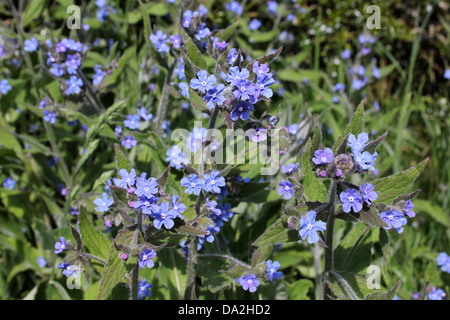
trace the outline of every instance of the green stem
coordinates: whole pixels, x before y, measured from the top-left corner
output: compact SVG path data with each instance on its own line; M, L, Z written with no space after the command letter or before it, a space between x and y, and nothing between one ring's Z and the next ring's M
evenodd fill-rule
M131 281L131 291L130 300L138 300L138 296L139 276L139 265L136 261L136 265L133 268L132 272L131 273L132 276Z
M192 240L189 246L188 255L188 260L186 274L186 284L185 288L184 299L192 299L192 291L194 287L196 274L195 271L195 264L197 256L197 245L195 240Z
M162 124L166 116L167 110L167 99L173 73L177 61L175 58L174 60L168 69L168 72L166 76L161 95L157 109L156 120L156 126L155 131L157 135L161 135L162 131Z
M334 257L333 246L334 226L336 213L335 210L336 197L337 181L333 179L330 186L329 201L328 217L326 225L325 244L326 244L325 251L325 260L323 276L324 276L323 286L324 300L328 300L331 296L331 291L326 282L330 272L333 270L333 263Z

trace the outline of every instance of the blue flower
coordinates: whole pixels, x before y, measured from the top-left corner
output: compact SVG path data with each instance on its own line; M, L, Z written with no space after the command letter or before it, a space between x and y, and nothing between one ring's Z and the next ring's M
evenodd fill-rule
M136 177L136 171L133 169L130 170L130 174L126 169L120 169L119 174L122 179L114 178L113 181L115 185L121 188L128 189L128 187L130 187L134 185Z
M444 78L450 80L450 69L446 69L443 76Z
M6 93L11 90L11 87L8 81L9 80L3 79L1 80L0 81L0 93L4 94L8 94Z
M254 111L254 107L252 103L242 101L238 101L236 105L232 111L230 115L230 117L233 121L237 121L239 117L243 120L245 121L249 119L250 115L250 111Z
M293 185L291 182L284 180L282 180L279 185L279 189L278 187L277 192L281 197L283 195L286 200L291 199L294 193L294 190Z
M178 86L181 91L181 95L187 98L189 98L189 87L186 82L180 82L178 85Z
M436 261L437 265L441 267L441 270L447 273L450 273L450 256L445 252L441 252L436 259Z
M205 240L210 243L212 243L214 240L215 239L213 233L217 233L218 231L215 225L211 225L207 227L207 228L204 235L199 236L198 241L197 250L200 250Z
M64 237L60 237L60 241L55 243L54 247L55 249L55 251L54 252L58 254L59 253L60 253L67 249L66 245L66 241Z
M63 269L62 274L68 277L73 276L71 277L75 278L79 275L78 274L74 268L68 263L62 263L57 266L58 269Z
M316 211L309 211L306 216L301 217L300 222L300 227L299 234L302 240L308 238L307 241L311 244L319 241L319 237L317 233L319 231L326 231L326 224L320 220L316 221Z
M227 57L227 61L228 61L230 65L234 65L239 55L236 48L231 48L229 53ZM240 56L240 62L244 61L243 60L243 58L241 54Z
M363 132L358 135L358 138L354 137L356 136L352 134L349 135L347 144L351 149L352 153L358 153L362 151L367 144L368 140L369 142L369 137L367 133Z
M128 136L124 137L121 143L121 145L128 149L130 149L134 146L136 146L137 142L134 136Z
M96 64L94 68L93 83L94 86L98 86L102 81L104 77L105 73L101 68L101 66Z
M281 266L279 262L277 261L272 262L272 260L268 260L266 263L267 272L267 276L268 276L270 281L273 281L274 278L279 279L281 279L282 275L282 272L277 270L281 267Z
M94 204L98 206L94 209L97 211L102 213L108 211L110 206L112 205L114 201L109 197L107 193L102 193L102 197L98 197L94 200Z
M40 268L44 268L47 264L47 262L44 257L40 256L39 256L36 261Z
M197 40L201 40L205 38L206 37L212 33L208 27L207 28L205 23L201 23L197 30L195 37Z
M378 155L376 151L373 155L368 152L369 151L365 151L362 153L358 152L354 152L353 155L354 162L357 167L361 170L375 170L375 168L373 165Z
M141 252L138 262L140 268L152 268L154 265L154 263L152 259L156 257L156 251L152 249L148 248Z
M346 60L350 58L351 54L350 50L349 49L345 49L341 54L341 57Z
M174 35L171 35L169 38L169 39L173 46L173 48L177 48L176 49L180 48L181 42L181 38L179 34L178 33Z
M257 19L256 18L252 19L249 23L248 26L250 30L254 31L260 28L261 24L261 22Z
M51 73L57 77L61 77L64 73L64 70L62 66L58 64L54 63L56 64L52 64L51 68L49 70Z
M354 189L347 189L346 191L342 191L340 194L340 199L342 203L343 211L348 213L352 208L355 213L356 213L360 211L362 209L363 205L363 201L362 197L358 192L358 190Z
M43 119L48 122L52 124L54 124L56 120L56 116L55 113L48 110L44 110L43 113L44 116Z
M278 3L275 1L268 1L267 3L268 7L268 10L270 14L276 14L277 9L278 7Z
M154 213L159 212L160 208L156 203L156 202L160 199L154 196L148 198L144 196L141 196L138 201L135 201L133 207L137 210L141 209L143 214L146 215L151 215Z
M67 89L65 90L65 94L67 95L74 94L72 93L78 94L81 92L81 88L83 85L83 84L82 80L77 77L73 75L67 80L66 81Z
M192 20L193 14L194 13L190 10L188 10L183 13L182 24L182 26L185 28L189 28L190 25Z
M151 296L152 292L151 293L151 288L153 288L153 286L145 280L141 280L139 283L138 288L138 299L141 300L145 297L147 298Z
M369 183L365 184L363 183L360 187L361 194L364 201L369 205L373 204L370 202L376 200L378 195L377 192L373 191L374 189L374 188L373 184Z
M140 125L140 119L139 115L128 115L126 120L124 122L124 126L132 130L134 130L139 129Z
M407 200L405 203L404 211L407 216L411 218L415 217L416 213L415 215L415 212L411 210L414 208L414 204L410 201L412 200Z
M298 162L294 164L293 163L289 164L287 165L289 166L282 165L282 170L286 175L290 175L291 174L298 169L299 164Z
M228 10L232 12L237 15L238 15L242 14L243 10L243 8L239 2L233 0L225 5L226 10Z
M150 40L154 45L158 52L169 52L170 50L169 46L165 43L166 39L167 39L167 35L165 34L160 30L159 30L155 33L157 34L151 34L150 36Z
M247 100L249 100L251 96L255 95L255 89L251 82L245 79L241 79L241 80L236 81L235 85L237 89L233 91L233 94L236 99Z
M182 203L177 202L178 198L178 196L177 195L173 195L171 199L171 209L174 210L179 218L184 219L184 216L180 213L183 213L186 209L186 205L185 205Z
M433 287L432 291L428 293L428 300L443 300L443 299L446 295L444 291L442 289L438 289L434 287Z
M33 38L25 40L24 43L24 50L28 52L32 52L36 51L39 45L39 44L36 38L33 37Z
M8 178L5 178L3 182L3 186L4 188L8 188L9 190L13 190L16 184L16 181L10 177L6 177Z
M407 220L399 210L392 209L385 212L381 212L380 217L388 226L384 227L383 228L387 230L391 230L393 227L398 233L402 233L403 229L403 225L407 224Z
M198 175L194 174L190 174L188 179L186 176L182 178L180 182L181 182L181 186L186 187L185 193L190 194L194 193L195 195L199 195L203 187L204 187L205 181L203 178L199 178Z
M158 186L157 182L155 178L152 178L146 179L147 172L146 174L145 172L141 174L141 176L137 179L136 183L136 187L135 194L139 197L146 196L144 197L150 198L157 194L158 192Z
M201 93L205 93L206 91L211 90L216 83L216 77L213 75L208 76L208 72L204 70L200 70L197 74L197 78L193 78L190 82L190 86L194 89L200 91Z
M163 224L166 229L170 229L174 226L174 222L173 219L175 219L178 215L178 213L174 210L169 208L169 204L165 202L164 202L159 205L160 210L157 212L152 213L151 217L154 218L153 225L154 225L156 229L161 229L161 228Z
M137 112L138 116L140 116L143 120L148 121L152 119L153 118L153 114L149 113L147 115L147 111L143 106L142 108L138 108Z
M178 170L182 169L184 164L185 166L188 162L188 160L182 150L178 145L175 145L171 147L173 148L169 148L166 153L166 161L170 162L170 165Z
M275 81L270 75L266 74L262 74L257 76L257 82L256 86L261 95L268 99L272 97L273 93L272 89L267 88L275 83Z
M67 70L68 73L71 74L76 74L77 72L78 67L82 64L81 63L80 59L77 54L70 54L72 55L68 55L65 63Z
M213 214L219 216L223 213L222 212L220 209L216 208L217 204L217 202L213 200L211 202L208 197L206 200L206 202L208 211L209 211Z
M273 76L271 75L273 74L269 73L269 69L268 64L261 64L261 66L259 61L255 61L252 68L254 73L257 75L266 75Z
M210 192L217 193L217 194L221 193L221 191L220 187L226 186L225 185L225 178L221 176L219 171L213 171L209 174L208 173L204 174L204 176L205 181L204 186L205 191Z
M206 102L206 104L209 109L213 109L214 108L216 104L220 106L221 105L225 102L226 98L220 94L224 90L225 86L225 85L221 83L218 84L212 87L212 89L208 90L208 91L205 96L204 99Z
M327 164L333 161L334 156L333 152L331 148L326 148L324 149L319 149L314 152L314 156L316 156L312 158L312 160L316 165Z
M245 275L235 280L240 283L243 289L246 291L252 292L252 293L256 291L258 286L259 286L260 282L256 277L253 273L249 275Z

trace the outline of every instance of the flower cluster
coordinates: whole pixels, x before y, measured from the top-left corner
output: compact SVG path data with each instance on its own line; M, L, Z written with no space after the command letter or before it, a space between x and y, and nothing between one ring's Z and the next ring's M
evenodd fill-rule
M450 273L450 256L445 252L441 252L436 259L437 265L440 266L441 270L447 273Z
M342 203L342 207L344 212L349 212L353 210L353 212L357 213L362 210L364 202L368 205L371 205L373 200L374 201L377 199L378 195L374 190L373 184L369 183L366 184L362 183L358 190L353 188L349 188L341 192L339 196Z
M222 193L221 192L221 188L225 186L225 178L221 176L219 171L211 171L213 172L203 174L203 177L200 177L196 174L191 174L187 177L182 178L181 185L186 188L185 193L199 195L202 189L206 192L218 194Z
M380 213L380 217L387 225L387 227L383 227L388 230L395 229L399 233L403 233L403 226L407 224L407 217L411 218L415 217L415 213L411 210L414 206L411 201L412 200L407 200L404 205L403 209L401 208L392 208L386 211Z

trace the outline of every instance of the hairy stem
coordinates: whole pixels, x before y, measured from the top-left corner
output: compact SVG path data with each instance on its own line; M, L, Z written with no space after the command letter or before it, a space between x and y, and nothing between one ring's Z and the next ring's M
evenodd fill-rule
M139 267L140 269L138 262L136 262L136 264L133 268L132 272L131 273L132 278L131 279L131 289L130 300L138 300L138 296L139 276Z
M188 253L188 260L186 274L186 284L185 288L184 299L192 299L192 291L193 287L194 287L196 274L195 273L195 263L197 256L197 245L195 240L192 240L189 246Z
M324 300L328 300L331 296L331 292L330 288L326 284L326 280L330 273L333 269L333 262L334 258L333 253L333 239L334 233L335 213L336 193L337 185L337 181L333 179L330 186L329 199L328 203L329 205L328 213L328 217L326 225L325 242L326 245L325 250L325 259L324 270L323 275L325 278L323 282L324 286L323 289L324 296Z
M175 58L174 61L170 66L168 69L168 71L162 90L161 97L159 101L159 103L157 107L156 122L156 126L155 130L157 135L161 135L162 129L162 124L166 116L168 104L167 106L167 99L169 92L169 90L174 69L176 65L177 60Z

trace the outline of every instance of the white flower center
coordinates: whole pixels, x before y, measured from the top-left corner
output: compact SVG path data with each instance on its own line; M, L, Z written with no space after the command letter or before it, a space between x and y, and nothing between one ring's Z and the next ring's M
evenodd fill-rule
M388 218L389 220L393 220L393 215L389 215Z
M247 282L250 286L252 284L252 280L248 280Z
M284 188L286 191L290 190L289 186L285 186Z
M347 199L351 202L355 201L354 200L354 197L350 197Z
M196 183L191 183L191 186L192 188L196 186Z
M307 227L308 230L312 230L313 227L310 223Z
M162 220L163 219L167 218L166 217L166 216L163 212L161 215Z
M204 80L201 84L202 86L206 86L206 82Z

